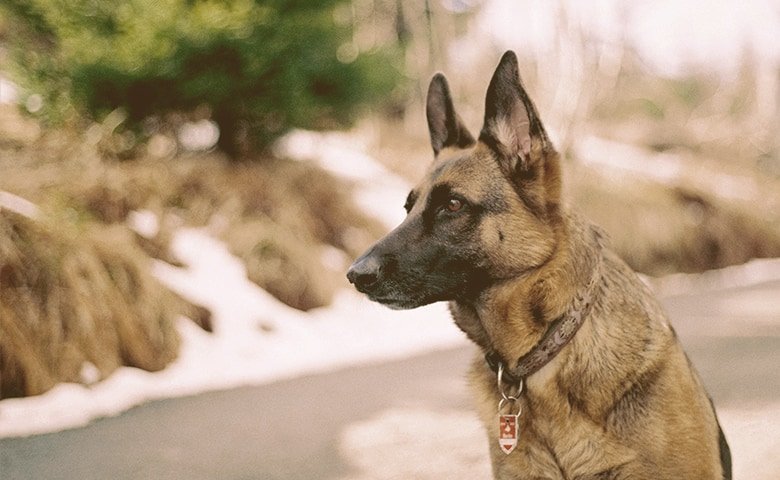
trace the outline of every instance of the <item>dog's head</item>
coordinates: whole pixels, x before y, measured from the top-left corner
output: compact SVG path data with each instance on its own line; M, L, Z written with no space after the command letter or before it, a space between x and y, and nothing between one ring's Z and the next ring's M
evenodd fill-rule
M455 111L447 82L442 74L435 75L429 86L426 111L431 141L435 158L424 179L410 192L405 205L408 215L402 223L354 262L347 275L356 288L373 300L398 309L413 308L438 301L474 299L485 289L496 282L515 277L540 266L551 256L556 243L555 234L560 221L559 205L561 184L558 157L547 136L534 106L521 83L516 55L510 51L503 55L487 90L484 123L477 141L469 132Z

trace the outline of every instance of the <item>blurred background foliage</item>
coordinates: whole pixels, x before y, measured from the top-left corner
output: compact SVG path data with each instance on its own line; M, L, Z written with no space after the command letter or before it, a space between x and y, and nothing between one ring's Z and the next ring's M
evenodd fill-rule
M233 156L264 148L290 128L331 129L352 125L362 106L380 101L390 104L402 78L399 48L384 44L360 53L352 43L352 22L350 5L334 0L300 1L273 1L235 0L224 1L158 0L107 1L85 0L9 0L2 3L11 17L6 24L13 63L24 85L44 98L38 115L60 124L78 114L100 119L119 108L127 115L127 126L139 131L143 120L172 113L185 113L210 116L220 129L219 146Z
M687 1L465 0L111 0L2 0L0 10L0 397L39 394L60 381L84 381L81 369L88 361L103 379L121 364L160 370L176 356L179 343L174 320L182 314L209 331L210 312L165 291L149 270L154 260L184 267L169 246L182 225L205 228L246 265L248 278L291 307L305 311L331 304L350 261L386 229L356 205L351 182L322 171L315 163L289 159L274 141L293 129L351 129L346 138L411 183L418 180L432 160L423 102L431 74L446 72L458 111L473 132L480 130L487 84L501 52L513 48L520 57L522 76L564 161L565 200L606 229L617 252L638 272L659 276L677 272L700 272L763 257L780 257L780 33L780 10L767 0L725 0L704 10ZM686 47L703 45L695 35L702 25L716 31L714 54L686 64ZM3 206L6 192L31 201L39 212L29 218ZM157 219L157 230L141 234L132 225L138 211ZM660 49L677 31L683 32L667 50ZM641 24L656 15L642 34ZM148 302L131 301L141 294Z

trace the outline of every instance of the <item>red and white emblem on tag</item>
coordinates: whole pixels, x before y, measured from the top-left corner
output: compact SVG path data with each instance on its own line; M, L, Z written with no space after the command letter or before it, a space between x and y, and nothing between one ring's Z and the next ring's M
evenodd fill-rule
M509 454L514 450L517 445L518 439L518 415L499 415L499 444L502 450L505 454Z

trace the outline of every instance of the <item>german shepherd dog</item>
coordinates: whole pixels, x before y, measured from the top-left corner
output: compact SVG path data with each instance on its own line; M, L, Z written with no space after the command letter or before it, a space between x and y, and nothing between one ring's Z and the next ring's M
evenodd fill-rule
M346 276L362 294L391 308L408 309L439 301L448 301L455 322L486 356L475 361L469 375L479 413L488 433L493 473L496 479L613 479L650 480L731 479L730 453L711 402L659 304L633 271L608 248L601 232L561 205L561 162L519 77L517 57L510 51L503 56L487 89L483 127L476 141L456 113L445 76L435 74L428 90L426 112L435 159L422 182L413 189L406 200L407 218L354 262Z

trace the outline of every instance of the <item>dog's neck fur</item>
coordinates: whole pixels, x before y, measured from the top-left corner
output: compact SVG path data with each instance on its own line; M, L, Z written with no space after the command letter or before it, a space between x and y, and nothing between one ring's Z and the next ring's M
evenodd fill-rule
M488 287L474 303L452 302L450 307L456 323L485 353L494 352L511 364L534 348L540 341L552 322L569 310L575 297L590 280L600 260L602 244L601 233L574 215L564 215L561 222L555 231L556 247L548 260L536 268L515 278Z

